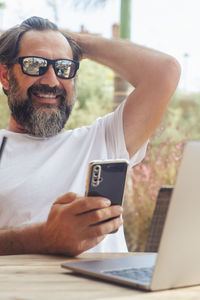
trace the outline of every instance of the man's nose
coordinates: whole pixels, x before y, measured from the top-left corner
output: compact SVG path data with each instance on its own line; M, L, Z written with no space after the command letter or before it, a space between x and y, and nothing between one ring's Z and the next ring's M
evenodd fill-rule
M54 69L52 65L49 65L49 66L45 74L40 77L40 83L43 84L49 85L51 87L58 86L60 83L57 76L56 75Z

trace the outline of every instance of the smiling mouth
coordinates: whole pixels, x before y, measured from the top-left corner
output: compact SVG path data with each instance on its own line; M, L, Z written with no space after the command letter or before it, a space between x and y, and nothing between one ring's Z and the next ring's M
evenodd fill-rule
M60 103L60 99L61 95L60 94L52 93L46 92L48 93L37 91L39 92L35 91L32 91L32 96L33 96L32 98L34 102L37 102L51 104L58 104Z
M60 96L52 93L39 93L33 92L33 95L39 98L48 99L55 99L59 97Z
M56 86L55 87L51 87L47 85L33 85L28 89L28 93L30 97L31 97L33 102L36 106L44 104L49 105L48 107L51 108L52 105L58 106L63 101L65 101L66 93L67 92L63 89Z

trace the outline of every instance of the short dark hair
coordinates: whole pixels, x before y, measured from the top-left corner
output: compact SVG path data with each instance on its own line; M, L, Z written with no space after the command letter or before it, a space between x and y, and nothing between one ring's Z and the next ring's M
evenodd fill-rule
M77 61L81 60L82 54L81 49L77 43L66 33L58 29L57 25L47 19L42 18L40 17L34 16L29 18L24 21L19 25L15 26L3 33L0 37L0 64L5 64L9 68L15 63L18 56L21 38L27 32L31 30L36 30L40 31L51 30L60 32L67 40L71 47L73 55L73 59Z

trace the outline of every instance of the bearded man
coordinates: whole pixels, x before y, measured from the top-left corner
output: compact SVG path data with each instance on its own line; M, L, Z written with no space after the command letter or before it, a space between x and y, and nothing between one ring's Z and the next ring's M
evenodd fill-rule
M0 140L7 136L7 140L0 166L0 254L49 253L54 254L77 255L85 251L112 252L127 251L122 224L122 206L111 206L110 200L100 197L85 197L84 192L88 162L94 160L126 158L129 162L131 167L141 161L145 154L148 139L158 125L169 101L175 90L180 76L180 67L176 60L170 56L126 41L100 38L94 36L71 33L67 35L62 32L51 21L38 17L32 17L7 31L0 37L0 80L8 100L10 111L10 119L8 128L0 130ZM80 60L84 58L94 60L111 68L135 87L128 97L114 112L96 120L92 125L72 130L63 130L76 99L76 76Z

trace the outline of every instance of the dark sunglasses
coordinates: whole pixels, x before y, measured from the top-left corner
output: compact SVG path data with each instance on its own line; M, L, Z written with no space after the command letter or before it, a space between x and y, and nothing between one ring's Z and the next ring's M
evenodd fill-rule
M67 59L59 59L51 60L46 58L34 56L26 56L24 57L20 57L16 60L21 66L22 72L27 75L32 76L39 76L44 75L47 71L50 64L52 65L55 72L56 76L62 79L69 79L74 78L79 67L79 62L73 60Z

